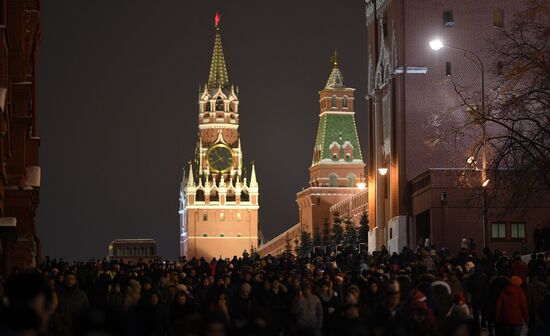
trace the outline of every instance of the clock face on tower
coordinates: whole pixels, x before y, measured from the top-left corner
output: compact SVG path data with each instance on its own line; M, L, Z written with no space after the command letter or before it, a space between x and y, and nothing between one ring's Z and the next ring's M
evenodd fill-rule
M210 170L214 172L219 172L223 173L229 171L233 163L233 153L232 149L228 146L224 144L218 144L209 148L206 154Z

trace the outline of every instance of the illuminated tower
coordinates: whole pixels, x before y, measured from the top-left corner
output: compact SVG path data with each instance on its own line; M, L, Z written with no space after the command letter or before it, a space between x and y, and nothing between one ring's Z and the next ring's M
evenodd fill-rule
M312 164L309 169L310 173L309 188L297 193L301 230L311 233L316 230L321 230L323 223L330 220L329 207L362 191L364 187L364 170L365 164L363 160L355 122L354 97L355 88L346 87L335 53L332 59L332 69L325 86L319 93L320 108L318 129L313 152Z
M215 41L208 83L202 86L199 95L199 109L198 114L199 134L194 161L190 162L187 174L183 177L180 195L180 256L211 258L241 256L245 250L249 252L257 247L258 239L258 222L259 196L255 168L253 162L249 179L246 174L238 129L240 115L239 111L238 88L230 84L222 47L220 28L220 16L216 13L215 22Z

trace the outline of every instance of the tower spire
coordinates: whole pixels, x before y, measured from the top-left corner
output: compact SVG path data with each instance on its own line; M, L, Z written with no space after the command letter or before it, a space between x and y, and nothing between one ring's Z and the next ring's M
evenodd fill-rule
M190 160L189 165L189 173L188 177L187 186L192 187L194 186L194 182L193 171L192 163Z
M345 87L344 84L344 80L338 64L338 55L336 50L335 50L333 55L331 58L331 63L333 67L331 73L327 82L325 88L333 89L334 88L341 88Z
M224 88L229 86L229 81L223 51L221 39L220 29L220 25L221 15L217 12L214 19L215 25L215 32L216 30L214 47L211 64L208 83L208 88L217 88L219 87Z
M252 169L250 181L250 186L251 188L258 187L258 185L256 177L255 166L254 162L252 162Z

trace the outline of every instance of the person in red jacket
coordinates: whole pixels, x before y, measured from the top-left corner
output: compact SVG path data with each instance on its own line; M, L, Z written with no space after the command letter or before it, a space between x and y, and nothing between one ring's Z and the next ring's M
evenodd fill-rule
M523 323L528 324L529 317L526 298L524 291L521 287L522 279L517 276L511 276L510 282L497 299L496 308L497 336L518 336L521 334L521 330Z

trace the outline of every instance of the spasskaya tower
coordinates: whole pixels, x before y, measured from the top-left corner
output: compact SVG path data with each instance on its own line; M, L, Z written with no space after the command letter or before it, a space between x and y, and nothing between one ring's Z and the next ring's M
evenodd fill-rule
M243 157L238 129L240 116L238 94L238 87L230 84L222 47L220 28L220 14L215 15L215 40L208 82L200 88L198 103L198 115L199 135L196 147L194 160L190 162L182 181L180 193L180 255L188 258L197 257L213 258L241 256L244 251L250 251L257 248L258 240L258 222L259 196L255 168L252 162L250 177L247 177L246 169L243 163Z

